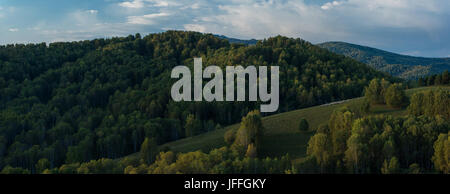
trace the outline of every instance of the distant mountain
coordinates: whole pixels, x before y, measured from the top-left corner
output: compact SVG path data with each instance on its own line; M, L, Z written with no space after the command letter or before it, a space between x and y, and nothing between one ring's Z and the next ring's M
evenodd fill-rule
M219 38L228 40L231 43L241 43L247 45L252 45L256 44L258 40L254 39L247 40L243 40L234 38L232 38L222 35L214 35Z
M373 48L342 42L327 42L316 45L318 46L327 49L332 52L345 55L364 63L368 64L376 69L404 79L416 79L427 75L440 73L446 70L450 70L450 58L433 58L417 57L402 55Z

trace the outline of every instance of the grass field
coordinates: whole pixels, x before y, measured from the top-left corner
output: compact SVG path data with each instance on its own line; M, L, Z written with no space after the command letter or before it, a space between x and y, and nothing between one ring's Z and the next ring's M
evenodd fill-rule
M357 112L364 98L355 98L338 104L326 105L312 107L278 114L265 117L262 120L264 128L264 135L262 139L262 144L260 156L267 157L282 156L288 153L293 159L304 157L306 153L306 147L310 137L314 134L314 130L322 123L326 123L334 110L345 106ZM227 130L234 130L238 128L240 124L235 124L221 129L199 135L194 137L186 138L177 141L166 143L160 147L169 147L171 151L180 152L187 152L199 150L207 152L212 149L221 147L226 145L223 138L224 134ZM372 107L370 114L385 114L395 116L401 116L406 114L406 109L394 109L390 108L385 105L377 105ZM310 131L301 133L298 129L299 122L301 118L305 118L308 122L310 126ZM424 87L407 90L406 93L409 96L416 92L440 88L438 87ZM447 85L446 90L450 89Z

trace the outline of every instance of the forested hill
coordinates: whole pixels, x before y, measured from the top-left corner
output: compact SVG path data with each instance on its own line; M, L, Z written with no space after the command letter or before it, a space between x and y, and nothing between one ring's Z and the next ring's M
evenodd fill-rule
M253 39L246 40L240 39L232 38L222 35L216 35L217 37L228 40L230 44L231 43L239 43L247 45L255 45L258 41L259 40Z
M280 65L280 112L361 96L363 89L371 79L384 77L392 80L388 75L378 72L364 64L347 57L334 54L300 39L294 39L278 36L259 42L254 45L234 44L210 34L204 34L193 32L169 31L142 37L138 34L125 37L74 42L44 44L21 44L0 46L0 169L6 166L21 167L36 173L36 163L42 159L48 160L52 168L67 163L83 162L100 158L115 158L137 152L145 138L150 138L159 144L217 129L230 124L239 122L250 110L259 109L258 103L241 102L237 103L226 102L214 103L199 102L195 103L182 102L174 103L170 97L170 89L175 80L170 78L171 69L177 65L193 66L193 57L203 57L204 66L213 64L223 67L227 65Z
M342 42L326 42L318 45L319 47L325 48L335 53L342 54L367 64L381 71L386 72L392 75L407 79L415 79L433 74L438 74L450 69L450 58L431 58L417 57L402 55L368 47L348 43Z

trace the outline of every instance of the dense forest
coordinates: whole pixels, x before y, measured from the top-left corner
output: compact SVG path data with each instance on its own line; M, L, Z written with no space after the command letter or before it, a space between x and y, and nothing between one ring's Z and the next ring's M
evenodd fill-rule
M449 90L440 89L436 91L431 90L415 93L408 99L405 95L401 84L391 84L387 81L374 79L365 90L365 99L369 106L362 109L370 109L370 105L383 104L398 108L407 104L407 115L399 117L387 116L382 114L376 115L362 115L358 116L346 108L335 110L328 122L320 126L313 137L309 141L307 150L308 154L298 165L299 173L380 173L385 174L408 173L434 173L438 172L449 173L450 159L450 94Z
M7 171L20 169L32 173L42 172L44 166L49 169L89 162L104 162L140 151L143 143L158 145L171 141L217 129L227 125L240 122L242 117L259 106L258 102L217 102L213 103L199 102L184 102L174 103L170 97L170 87L176 80L170 78L171 69L179 64L193 68L193 57L203 57L203 66L214 65L223 67L231 65L280 66L280 106L278 113L339 100L362 96L364 88L374 78L384 78L391 81L399 81L383 73L378 72L364 64L343 56L334 54L300 39L295 39L279 36L260 41L253 45L237 44L210 34L178 31L168 31L163 33L151 34L143 37L139 34L122 37L74 42L62 42L47 44L20 44L0 46L0 169Z
M433 85L437 86L442 85L446 85L450 84L450 79L448 70L447 70L440 74L431 75L424 77L419 78L416 82L417 82L416 85L420 87L427 86L433 86Z
M315 135L310 138L307 147L307 156L297 161L293 161L288 154L281 157L270 158L259 155L262 133L264 129L259 111L252 111L243 117L238 130L228 130L224 137L227 146L213 149L207 153L200 151L181 153L175 153L170 150L158 149L156 141L152 138L146 138L142 144L137 157L125 157L120 160L116 160L105 158L82 163L65 164L58 168L52 168L48 159L44 158L39 160L35 166L36 173L52 174L61 173L69 174L74 173L86 174L91 173L159 174L196 173L211 173L218 174L241 173L249 174L266 173L285 174L304 173L358 173L391 174L450 173L450 130L450 97L450 90L438 89L415 93L411 96L407 111L407 116L395 117L383 115L364 115L356 114L346 107L334 111L329 120L315 129ZM389 102L391 94L388 90L396 90L392 93L404 93L403 89L396 83L392 84L384 80L374 79L366 89L364 98L371 104L377 104ZM1 173L30 173L30 169L8 166L3 169ZM301 122L299 129L303 130L305 123Z
M386 72L391 75L407 79L415 80L422 77L434 74L439 74L446 70L450 69L450 58L433 58L417 57L402 55L368 47L348 43L342 42L326 42L317 45L338 54L342 54L369 65L380 71Z

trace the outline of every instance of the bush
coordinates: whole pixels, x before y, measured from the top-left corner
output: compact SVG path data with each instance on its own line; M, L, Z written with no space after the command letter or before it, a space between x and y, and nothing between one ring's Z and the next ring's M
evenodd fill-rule
M299 130L302 131L308 131L309 129L309 125L306 119L302 118L300 121L299 126Z
M0 173L1 174L30 174L30 171L28 169L24 169L20 167L16 167L6 166Z

